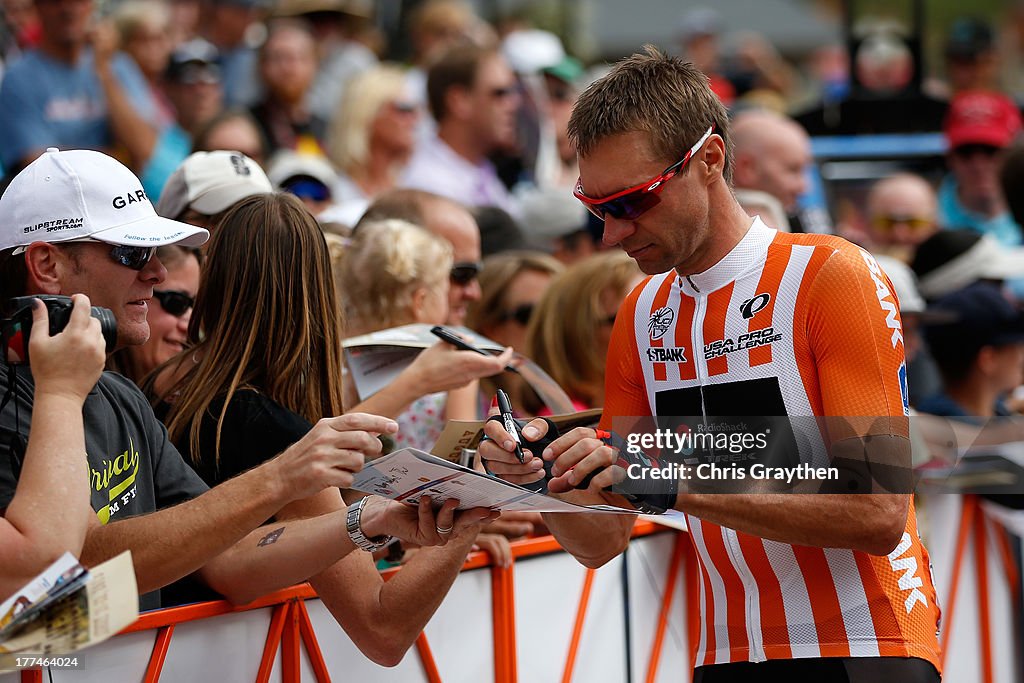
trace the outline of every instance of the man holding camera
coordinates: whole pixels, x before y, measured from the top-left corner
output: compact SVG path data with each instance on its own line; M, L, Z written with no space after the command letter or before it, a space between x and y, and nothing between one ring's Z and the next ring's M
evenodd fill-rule
M366 457L376 456L381 447L376 435L396 431L395 422L379 416L352 414L321 420L307 435L276 458L209 491L176 450L141 392L122 376L105 372L85 402L83 412L92 506L95 511L80 558L88 567L130 548L145 609L159 607L159 587L193 573L234 602L246 602L262 594L306 579L358 548L367 548L390 534L420 545L442 545L493 516L488 509L455 513L452 500L434 514L428 500L417 510L372 496L352 511L258 527L288 502L309 496L329 486L348 487ZM94 305L110 309L116 322L116 347L144 343L148 337L147 307L154 288L167 273L153 252L161 245L199 246L209 237L206 230L157 216L138 179L119 162L98 152L50 149L14 178L0 200L0 297L5 301L20 295L87 293ZM11 501L33 409L30 365L0 366L0 379L6 396L0 408L0 513ZM51 312L69 304L52 299L46 303ZM443 596L448 578L439 577L437 586ZM462 559L450 560L456 571Z

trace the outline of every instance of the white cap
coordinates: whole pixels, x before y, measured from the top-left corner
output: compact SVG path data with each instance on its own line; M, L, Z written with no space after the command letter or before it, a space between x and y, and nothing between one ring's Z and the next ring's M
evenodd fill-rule
M207 241L209 233L204 229L158 216L138 179L129 169L113 158L97 151L85 150L60 151L56 148L49 148L13 179L0 199L0 250L27 246L35 242L62 242L89 238L117 245L140 246L160 246L172 244L197 247Z
M945 230L935 234L919 247L913 265L917 269L926 243L930 246L940 245L945 259L943 263L923 273L918 269L921 293L930 300L934 300L965 287L980 279L1006 280L1024 277L1024 248L1004 246L990 235L978 235L967 230Z
M502 54L513 70L520 74L529 74L536 73L543 69L558 65L566 55L560 39L553 33L538 29L525 29L512 32L504 40L501 47Z
M274 155L269 162L267 175L275 187L280 188L286 181L299 176L309 177L320 182L333 192L339 180L338 174L327 160L321 156L296 152L292 150L281 150Z
M253 160L240 152L219 150L208 152L196 152L187 157L170 177L164 187L157 205L157 211L161 216L172 217L180 216L188 208L208 216L220 213L245 197L273 192L273 187L262 168Z

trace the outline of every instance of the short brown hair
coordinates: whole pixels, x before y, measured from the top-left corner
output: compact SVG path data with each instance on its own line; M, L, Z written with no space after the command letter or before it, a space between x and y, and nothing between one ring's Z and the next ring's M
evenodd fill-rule
M649 133L652 150L658 155L674 161L683 158L689 149L712 126L725 143L726 157L723 175L728 183L732 178L732 153L727 110L710 88L707 76L690 63L675 57L670 57L648 44L643 53L637 53L617 63L608 74L591 85L579 97L569 121L568 135L580 156L588 155L601 140L613 135L639 131Z
M469 90L473 88L481 64L488 59L498 55L494 50L482 48L469 43L458 45L449 50L437 63L430 67L427 76L427 94L429 109L434 119L440 123L447 114L446 95L452 88L459 87Z

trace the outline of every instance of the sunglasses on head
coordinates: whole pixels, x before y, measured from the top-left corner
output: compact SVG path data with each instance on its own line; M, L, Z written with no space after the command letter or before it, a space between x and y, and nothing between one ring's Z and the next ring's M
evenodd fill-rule
M528 302L527 304L523 304L503 313L501 317L502 322L513 320L523 327L528 325L536 305Z
M180 291L172 290L156 291L153 292L153 297L157 299L165 312L175 317L180 317L193 308L194 304L194 298L186 293Z
M457 285L463 286L467 285L477 277L481 269L482 265L476 262L460 262L453 265L450 271L450 278L451 282Z
M132 270L141 271L149 262L155 253L157 247L151 247L120 245L114 245L90 238L82 239L56 243L57 246L79 243L89 243L106 244L111 247L109 254L112 260Z
M573 194L593 215L604 221L608 215L616 219L625 220L634 220L660 202L659 194L667 182L683 170L689 161L714 132L713 125L687 152L681 160L668 167L660 174L650 180L601 198L590 198L584 193L581 180L578 180Z

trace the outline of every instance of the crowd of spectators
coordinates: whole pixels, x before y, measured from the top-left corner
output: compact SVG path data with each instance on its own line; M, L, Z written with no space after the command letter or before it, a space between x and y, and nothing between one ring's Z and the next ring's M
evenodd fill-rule
M124 448L87 435L89 422L104 423L125 403L148 440L138 445L160 468L127 538L89 542L78 529L53 543L94 561L175 525L158 511L177 503L177 518L209 516L191 535L220 526L205 542L169 562L175 539L136 560L146 608L221 595L240 603L291 581L309 580L358 646L380 663L396 663L437 607L467 552L475 546L508 563L508 538L544 531L538 517L397 510L376 498L364 508L377 529L417 547L397 579L383 585L368 555L336 541L315 550L329 525L344 529L350 473L381 449L377 434L393 434L398 445L429 449L447 419L481 419L497 387L510 391L521 415L550 415L551 409L505 368L518 350L537 362L564 388L578 409L603 406L603 360L618 307L642 277L633 260L602 243L602 226L572 198L578 166L566 132L569 114L590 73L549 33L523 28L503 34L460 0L423 0L409 18L410 64L388 63L367 1L281 0L275 7L255 0L124 0L97 22L94 0L6 0L0 108L0 157L6 184L42 183L35 164L61 165L62 150L94 150L109 155L81 182L109 186L117 179L162 217L196 227L180 238L165 238L139 267L105 283L108 245L65 243L58 234L32 245L1 225L0 295L83 292L106 307L126 289L149 304L123 333L103 380L107 405L90 407L82 387L99 370L84 362L72 372L57 361L70 343L95 351L77 302L73 324L65 336L33 338L36 406L49 402L56 375L68 371L72 388L50 417L86 402L86 446L111 454ZM877 178L852 218L806 205L815 117L797 116L800 103L827 107L851 94L849 67L834 44L813 52L803 73L757 33L744 33L723 56L721 20L712 9L684 15L675 47L701 68L733 116L732 183L743 208L777 230L840 234L877 255L898 293L904 323L912 402L919 410L971 421L1017 412L1024 369L1024 320L1017 305L1024 292L1024 216L1015 207L1024 178L1020 106L1002 86L1002 52L994 28L976 19L957 20L944 47L946 81L926 80L922 96L941 104L947 168L941 181L904 171ZM508 348L487 358L439 342L425 350L388 386L362 399L343 380L342 339L412 323L464 325ZM18 494L3 488L0 557L57 523L23 517L40 477L37 450L82 450L83 433L62 428L59 441L29 440ZM272 569L251 580L256 561L243 539L267 537L266 521L297 525L290 551L306 559L298 573L261 556ZM347 435L333 479L310 465L308 454L326 433ZM897 66L868 55L879 82L898 80ZM71 465L55 461L49 478L72 486ZM273 492L229 513L253 486ZM268 483L291 465L290 490ZM24 579L39 563L25 562L14 573ZM84 503L85 491L68 489L66 500ZM0 201L0 220L21 216ZM102 274L81 276L92 262L102 262ZM18 582L4 576L0 596Z

